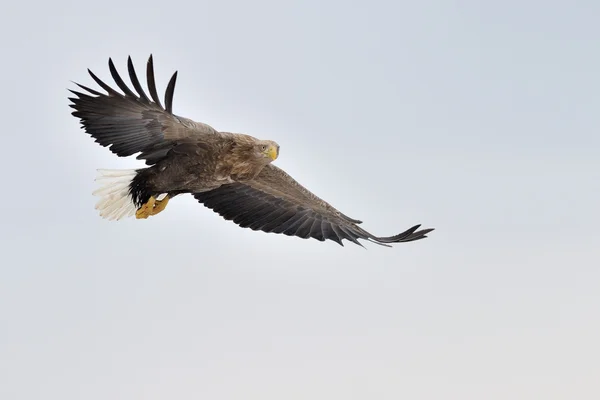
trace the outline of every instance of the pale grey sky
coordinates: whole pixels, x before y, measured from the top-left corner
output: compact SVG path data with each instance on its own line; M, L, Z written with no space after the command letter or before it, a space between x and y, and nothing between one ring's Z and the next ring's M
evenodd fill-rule
M300 399L600 399L600 119L600 4L596 1L280 2L276 1L60 2L10 3L0 16L3 193L0 239L0 398L9 400ZM307 187L379 235L395 234L418 222L437 229L425 240L388 249L366 243L367 249L242 230L189 198L176 198L160 216L144 221L105 222L96 213L92 193L97 168L131 168L143 165L133 159L119 159L82 132L66 105L71 80L95 87L85 68L109 81L108 56L124 71L127 54L142 71L149 53L154 53L158 87L163 91L172 71L180 70L174 103L175 112L223 130L248 133L281 144L278 164Z

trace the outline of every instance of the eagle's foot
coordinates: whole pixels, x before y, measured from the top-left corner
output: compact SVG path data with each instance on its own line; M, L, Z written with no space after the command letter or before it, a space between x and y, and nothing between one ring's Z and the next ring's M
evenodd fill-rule
M169 196L167 195L161 200L156 200L154 206L152 210L151 215L155 215L159 213L165 209L169 201Z
M169 200L169 196L167 194L162 200L158 200L153 196L150 197L149 200L136 211L136 219L145 219L151 216L155 215L159 213L165 209L167 205Z
M156 199L152 196L151 196L148 201L139 208L136 212L136 218L139 219L145 219L152 215L154 215L153 212L156 201Z

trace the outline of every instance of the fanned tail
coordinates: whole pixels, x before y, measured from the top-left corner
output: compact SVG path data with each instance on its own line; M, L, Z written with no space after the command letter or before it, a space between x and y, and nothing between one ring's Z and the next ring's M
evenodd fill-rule
M98 169L98 176L95 181L101 186L92 194L101 198L97 203L95 208L100 212L100 217L110 220L119 220L123 218L135 215L137 209L130 192L130 186L133 179L137 174L137 170L120 170Z

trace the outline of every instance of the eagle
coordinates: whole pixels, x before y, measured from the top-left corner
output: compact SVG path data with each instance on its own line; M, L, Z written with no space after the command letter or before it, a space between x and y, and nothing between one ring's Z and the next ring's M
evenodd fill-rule
M127 59L128 74L135 93L122 79L110 57L108 63L111 76L122 93L109 86L88 69L90 76L106 93L100 92L75 82L77 90L68 90L76 97L69 97L72 115L79 119L83 129L98 143L121 158L137 154L137 159L145 160L148 167L131 170L113 170L99 169L97 180L100 186L93 194L101 197L95 206L102 218L115 221L132 215L141 220L156 215L165 209L170 199L181 194L191 193L198 202L241 227L303 238L313 238L320 241L331 240L343 246L343 239L362 246L359 239L385 246L395 243L409 242L425 238L434 229L419 229L421 225L416 225L398 235L383 237L374 235L360 227L361 221L347 216L308 190L281 169L271 163L279 157L280 145L271 140L261 140L246 134L221 132L206 124L173 114L173 99L177 73L173 74L166 88L163 105L158 95L155 81L153 59L150 54L146 70L148 95L139 81L131 57Z

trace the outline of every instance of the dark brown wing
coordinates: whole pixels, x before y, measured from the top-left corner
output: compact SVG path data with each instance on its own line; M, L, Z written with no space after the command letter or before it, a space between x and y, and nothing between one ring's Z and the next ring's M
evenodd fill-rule
M78 97L70 98L70 106L76 110L71 114L79 118L84 129L102 146L110 146L110 150L119 156L125 157L141 152L137 159L145 159L147 164L153 164L166 155L169 150L179 143L202 140L202 136L218 134L213 128L207 125L174 115L172 111L173 97L177 74L176 71L168 84L165 95L165 108L161 103L156 89L152 55L147 62L147 82L150 98L145 93L138 79L130 57L128 59L128 70L131 82L137 94L127 86L118 73L111 59L109 59L109 68L114 81L124 94L122 94L110 87L89 70L91 76L108 94L104 94L76 83L85 93L69 90Z
M343 245L342 240L346 239L360 245L358 239L364 239L381 245L418 240L426 237L433 229L417 230L421 225L416 225L402 233L389 237L377 237L359 227L360 221L349 218L302 186L281 169L272 165L267 165L255 180L245 183L236 183L224 185L217 189L201 193L195 193L194 196L199 202L242 227L304 238L311 237L321 241L329 239Z

